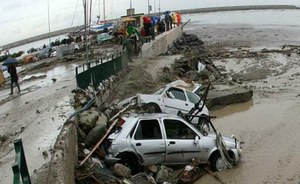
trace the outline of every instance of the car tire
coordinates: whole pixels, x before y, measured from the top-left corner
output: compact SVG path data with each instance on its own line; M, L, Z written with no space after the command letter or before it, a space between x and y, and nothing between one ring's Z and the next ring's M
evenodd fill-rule
M121 159L119 162L121 164L122 164L127 167L131 169L131 174L136 174L140 172L142 167L141 166L141 165L137 157L131 153L122 153L117 157Z
M211 159L210 162L210 166L212 171L220 171L225 169L226 167L225 163L224 163L220 154L218 153L216 154L214 154Z

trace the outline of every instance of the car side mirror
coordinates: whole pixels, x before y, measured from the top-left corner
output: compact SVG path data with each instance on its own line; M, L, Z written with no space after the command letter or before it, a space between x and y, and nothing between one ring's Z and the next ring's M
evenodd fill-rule
M194 140L194 144L198 144L200 139L199 136L195 136Z

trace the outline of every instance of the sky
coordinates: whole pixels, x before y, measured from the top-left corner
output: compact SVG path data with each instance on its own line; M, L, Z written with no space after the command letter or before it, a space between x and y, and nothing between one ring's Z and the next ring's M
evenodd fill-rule
M50 31L54 31L75 26L83 25L84 20L83 7L83 0L9 0L11 1L4 0L0 0L0 45L3 45L34 36L47 33L49 29L48 24L48 6L49 8ZM153 11L158 12L159 2L162 11L169 10L187 9L198 8L224 6L255 5L265 5L270 4L274 5L278 4L289 5L300 5L300 0L149 0L151 6L152 4ZM117 18L126 14L126 10L130 5L130 0L105 0L106 8L106 19ZM101 19L103 19L103 0L93 0L92 13L92 20L95 21L98 19L96 17L100 11ZM135 11L137 13L147 12L147 8L148 0L132 0L132 4Z

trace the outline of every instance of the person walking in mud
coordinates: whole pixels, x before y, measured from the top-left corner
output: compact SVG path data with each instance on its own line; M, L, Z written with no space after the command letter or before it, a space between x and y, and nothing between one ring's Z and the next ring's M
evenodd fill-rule
M131 63L133 55L133 47L134 41L128 37L129 38L125 38L123 41L123 50L126 48L127 55L128 59Z
M13 93L13 84L15 83L18 89L18 93L20 93L21 92L20 87L18 83L18 77L17 70L15 64L12 64L8 65L8 72L10 73L11 81L10 88L11 86L11 91L10 95L14 94Z

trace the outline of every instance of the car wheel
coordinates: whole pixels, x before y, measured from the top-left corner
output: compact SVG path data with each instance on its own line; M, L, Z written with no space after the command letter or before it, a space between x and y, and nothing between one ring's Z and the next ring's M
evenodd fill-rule
M153 103L149 103L145 105L144 108L146 112L153 113L161 113L162 112L160 108L157 104Z
M136 174L140 172L141 170L141 166L138 159L133 154L129 153L122 153L117 157L121 159L119 162L121 164L122 164L131 169L131 174Z
M227 167L222 158L220 154L218 154L220 153L216 154L211 158L210 165L212 170L215 171L220 171L226 169Z

